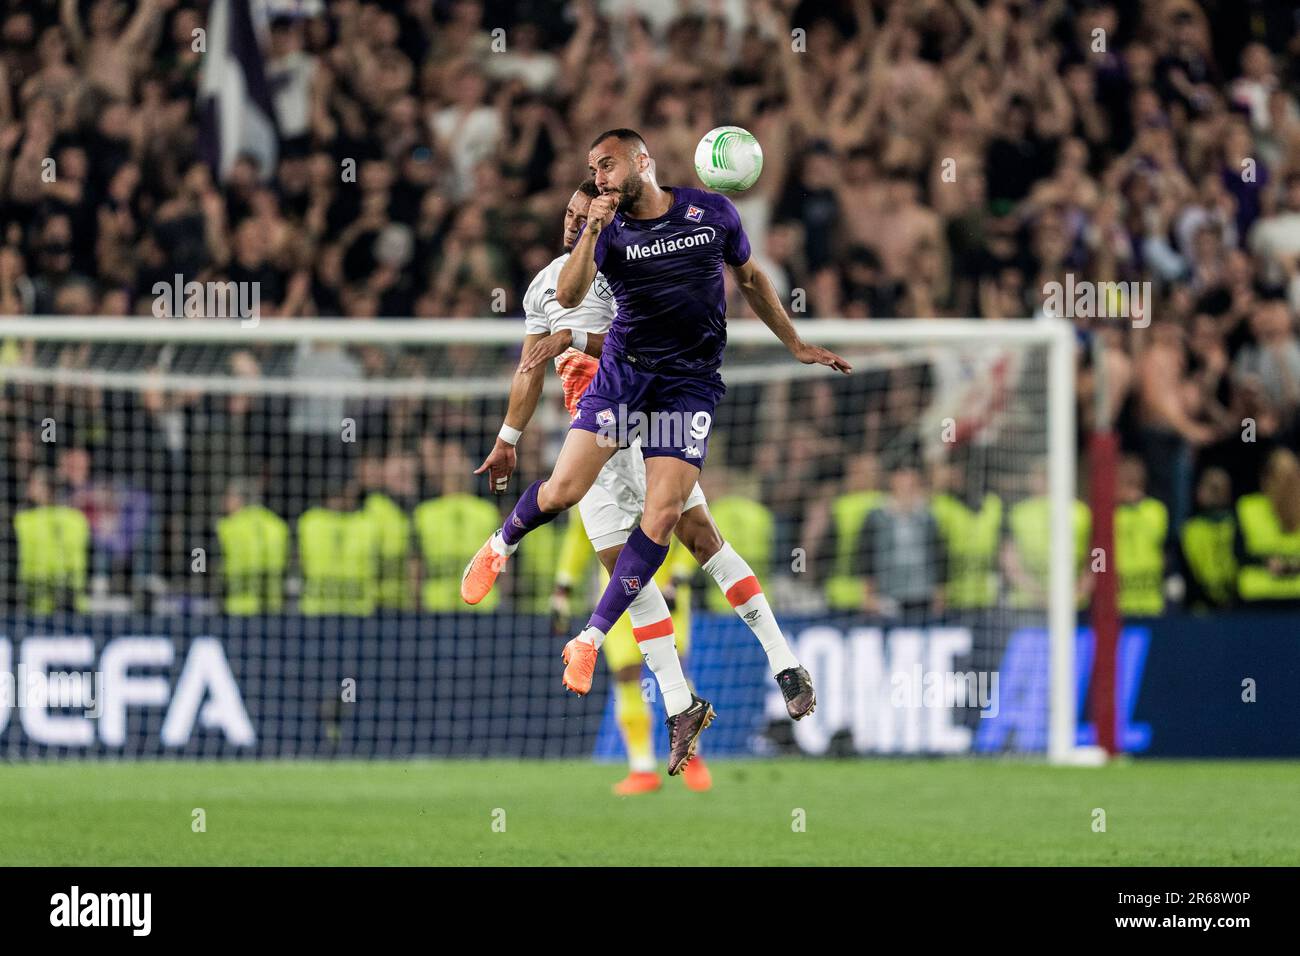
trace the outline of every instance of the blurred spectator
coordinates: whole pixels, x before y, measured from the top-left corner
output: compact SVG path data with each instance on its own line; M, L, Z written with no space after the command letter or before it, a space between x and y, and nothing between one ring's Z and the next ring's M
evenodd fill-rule
M1300 405L1300 344L1297 340L1293 319L1286 301L1279 296L1262 300L1254 310L1249 324L1254 341L1242 347L1233 366L1233 377L1243 389L1257 394L1263 399L1277 430L1286 431L1294 426L1297 409Z
M1042 312L1045 284L1063 280L1151 282L1151 328L1077 318L1082 339L1101 338L1103 370L1080 361L1080 419L1087 424L1099 371L1121 417L1123 447L1142 461L1174 532L1193 511L1193 481L1212 467L1227 470L1234 495L1253 492L1270 449L1300 446L1300 267L1300 104L1294 60L1300 26L1280 7L1215 18L1191 0L1072 4L1016 0L802 4L779 0L713 5L562 2L543 4L320 2L272 4L264 50L282 148L274 169L243 156L221 183L199 159L196 93L203 55L192 42L211 5L190 0L0 2L0 315L154 315L157 282L256 282L263 317L517 317L526 284L553 255L560 212L586 167L582 146L596 130L629 124L643 128L664 184L693 184L692 151L702 132L724 123L748 127L764 144L766 169L754 188L734 198L757 256L798 319L1026 318ZM311 380L311 397L105 392L6 391L13 410L49 400L78 425L93 470L76 493L107 514L148 495L150 539L183 553L199 513L210 519L224 490L215 475L246 474L285 518L321 501L326 481L352 472L338 441L345 418L409 451L404 482L430 494L484 491L445 471L475 457L500 416L493 401L385 400L356 407L327 384L387 377L493 376L513 363L506 351L460 346L404 357L355 349L205 353L189 364L151 347L119 367ZM738 385L721 408L715 466L759 470L781 553L812 529L821 540L837 496L870 490L844 480L854 454L887 458L913 440L934 379L928 362L907 360L825 387ZM108 362L101 350L12 348L12 361L75 370ZM20 461L7 478L12 513L32 464ZM185 562L174 555L140 573L179 577ZM810 426L774 442L770 424L798 421ZM729 288L732 319L749 316L747 305ZM108 539L92 513L99 561ZM797 27L806 53L790 48Z
M1215 436L1214 428L1198 419L1201 411L1201 394L1187 367L1185 337L1182 327L1174 322L1155 322L1151 328L1151 343L1139 356L1136 369L1136 405L1137 432L1134 441L1141 454L1151 495L1164 505L1177 528L1190 510L1193 449L1210 442Z
M945 554L938 523L931 512L920 469L914 462L902 462L889 473L887 498L867 515L859 540L854 572L865 579L865 610L909 623L918 622L944 608L942 585L947 576Z

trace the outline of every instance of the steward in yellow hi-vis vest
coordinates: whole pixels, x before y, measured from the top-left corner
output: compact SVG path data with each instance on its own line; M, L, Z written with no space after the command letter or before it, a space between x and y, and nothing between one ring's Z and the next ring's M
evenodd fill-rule
M828 605L833 610L859 611L865 599L865 579L851 574L854 556L859 548L859 536L867 517L884 499L883 493L878 491L858 491L843 494L834 499L831 505L831 518L834 543L833 570L825 585L825 593Z
M477 605L466 605L460 598L460 581L465 568L483 541L488 539L501 525L501 517L495 505L470 493L456 492L425 502L417 507L414 514L414 524L424 566L424 582L422 588L422 607L428 611L490 612L500 604L502 588L495 588Z
M831 502L830 513L832 540L832 567L824 589L828 606L833 610L860 611L865 601L865 580L852 574L854 558L859 549L859 537L868 515L883 502L883 492L878 490L879 476L878 462L875 456L865 453L852 456L847 465L843 491Z
M379 607L386 610L412 610L415 604L409 565L411 550L411 521L393 498L383 492L372 491L366 498L362 509L372 522L377 537L378 563L377 602Z
M1008 585L1008 605L1019 610L1037 610L1047 607L1050 586L1049 575L1052 531L1047 469L1044 461L1031 467L1028 478L1029 496L1007 510L1006 535L1002 552L1002 566ZM1087 560L1091 529L1091 511L1082 501L1073 500L1070 508L1073 537L1073 578L1077 609L1086 603L1084 582L1089 571Z
M1185 522L1180 533L1180 548L1186 584L1186 603L1188 607L1201 609L1227 607L1235 601L1238 569L1234 550L1237 531L1237 524L1232 508L1231 482L1227 472L1219 468L1210 468L1205 471L1197 485L1196 496L1197 513Z
M217 527L225 613L233 615L252 615L281 612L283 608L283 587L289 556L289 528L285 520L260 504L249 503L252 491L244 484L233 481L227 491L225 501L226 515L218 520Z
M60 611L84 613L88 608L86 591L90 544L90 527L86 516L76 508L53 504L48 472L38 468L33 471L28 483L28 499L33 506L15 512L13 520L18 552L18 584L27 610L36 615L48 615Z
M410 448L396 447L386 450L381 447L371 447L358 462L357 477L365 494L362 509L372 520L378 539L379 566L377 588L377 604L380 609L388 611L413 611L417 605L416 561L412 545L412 519L407 510L417 498L419 486L419 458Z
M1127 616L1156 616L1164 612L1165 547L1168 530L1168 514L1163 502L1145 496L1145 469L1140 460L1133 456L1125 456L1120 463L1117 484L1117 505L1114 518L1115 553L1113 557L1113 571L1118 574L1118 599L1120 614Z
M770 575L775 544L775 521L770 509L757 501L737 495L730 495L709 504L709 510L722 537L749 565L759 581L766 581ZM720 588L709 588L707 601L709 609L721 613L734 613L733 609Z
M1290 451L1279 449L1268 457L1261 483L1262 492L1243 496L1237 503L1238 540L1237 549L1239 568L1237 579L1238 596L1243 603L1300 601L1300 463Z
M996 605L998 596L997 561L1002 528L1003 513L1002 502L995 494L988 493L980 500L978 510L952 494L940 493L933 498L931 508L947 553L947 578L945 584L946 607L955 610L987 609Z
M1007 575L1010 583L1009 604L1018 609L1036 609L1046 607L1050 584L1049 579L1051 533L1050 500L1046 495L1028 498L1011 507L1008 512L1008 545L1014 550L1015 572L1008 570ZM1073 534L1074 580L1085 572L1091 531L1091 512L1083 502L1075 500L1070 503ZM1086 602L1081 594L1076 602L1080 608Z
M354 500L349 490L330 495L324 506L308 509L297 521L299 560L303 580L299 606L303 615L339 615L364 616L374 613L377 603L379 560L379 533L374 521L364 510L350 510Z
M517 578L513 595L514 607L523 613L548 615L551 608L552 590L562 542L558 529L551 523L531 531L523 540L515 557Z

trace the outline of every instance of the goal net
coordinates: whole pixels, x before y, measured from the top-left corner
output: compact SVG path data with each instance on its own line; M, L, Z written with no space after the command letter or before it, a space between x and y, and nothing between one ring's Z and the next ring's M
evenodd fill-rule
M566 517L530 535L492 596L472 610L458 600L460 571L529 482L547 474L568 425L554 374L520 446L518 471L501 499L475 474L500 425L522 333L501 320L416 322L175 320L48 319L4 321L0 350L0 609L0 751L8 756L620 756L608 674L581 700L561 687L559 651L600 593L595 561L573 587L564 617L554 597ZM1073 340L1066 324L930 321L806 323L805 337L841 352L855 367L851 376L797 364L758 322L732 321L724 375L728 391L716 414L702 485L718 528L758 573L790 642L819 687L816 714L792 725L755 639L706 574L687 566L677 597L679 626L690 629L687 673L720 714L704 745L714 755L1019 753L1069 759L1079 720L1075 619L1087 518L1074 501Z

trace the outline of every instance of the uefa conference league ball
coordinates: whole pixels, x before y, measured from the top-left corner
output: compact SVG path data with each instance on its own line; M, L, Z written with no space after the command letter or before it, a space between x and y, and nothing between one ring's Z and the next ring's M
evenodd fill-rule
M695 152L695 170L701 182L710 189L725 193L743 192L754 184L762 171L763 161L762 149L756 138L745 129L734 126L723 126L711 130L700 140Z

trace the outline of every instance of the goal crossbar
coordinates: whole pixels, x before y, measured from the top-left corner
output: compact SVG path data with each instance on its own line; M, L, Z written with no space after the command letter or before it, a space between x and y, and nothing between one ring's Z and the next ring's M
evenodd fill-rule
M269 319L252 322L236 318L170 319L99 317L34 316L0 319L0 337L33 338L49 341L197 342L234 344L317 342L426 345L474 343L488 345L513 345L522 341L519 323L498 316L475 319ZM812 343L836 343L848 345L982 342L992 344L1049 344L1071 333L1071 326L1061 320L1020 321L957 319L900 319L884 321L825 319L794 323L801 337ZM740 345L772 345L775 336L758 320L732 320L728 323L728 343Z

